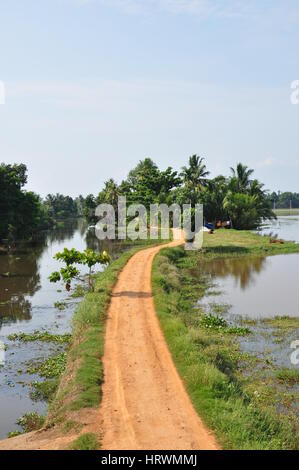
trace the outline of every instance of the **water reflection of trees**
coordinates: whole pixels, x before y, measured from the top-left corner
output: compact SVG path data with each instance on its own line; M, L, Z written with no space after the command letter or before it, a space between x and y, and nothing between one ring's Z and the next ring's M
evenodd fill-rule
M211 260L204 265L204 271L214 276L224 278L228 276L233 276L236 282L240 282L240 288L245 289L250 283L254 282L255 275L260 273L265 267L266 262L266 258L261 257L253 258L239 257L241 258L232 258L217 260Z
M100 240L97 238L93 229L89 229L86 233L85 239L87 248L92 249L96 251L101 251L106 250L113 259L119 256L120 253L127 249L130 249L131 245L126 242L118 240Z
M23 243L17 247L17 251L9 255L0 255L0 329L4 321L14 322L21 320L31 320L31 304L30 299L40 288L39 260L45 249L52 243L58 241L62 242L73 238L77 229L83 238L87 228L86 221L80 219L73 219L58 223L56 227L52 229L38 233L33 241L29 243Z
M31 317L31 304L27 297L33 296L40 288L40 278L38 270L38 261L43 251L44 246L32 248L30 252L7 255L0 256L0 328L5 319L14 322L18 320L29 320Z
M58 222L56 226L51 230L46 232L47 242L51 244L51 243L56 242L62 242L67 240L73 238L75 231L79 229L81 236L83 236L87 227L85 222L81 219L70 219L60 222Z

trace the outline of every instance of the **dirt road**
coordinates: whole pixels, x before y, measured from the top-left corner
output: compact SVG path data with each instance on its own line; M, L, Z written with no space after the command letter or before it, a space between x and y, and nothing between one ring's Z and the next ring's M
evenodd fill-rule
M102 440L102 448L106 450L121 449L179 450L198 449L218 449L215 438L205 427L196 413L190 401L174 365L159 325L154 306L151 287L151 273L154 256L162 248L159 246L141 251L132 257L121 273L114 289L108 314L104 360L104 371L103 398L100 412L101 420L101 427L104 432ZM167 246L176 246L182 242L174 241Z

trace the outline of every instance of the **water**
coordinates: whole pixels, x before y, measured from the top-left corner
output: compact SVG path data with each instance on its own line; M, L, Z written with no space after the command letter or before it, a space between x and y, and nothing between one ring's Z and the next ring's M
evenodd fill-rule
M95 249L106 249L115 256L122 248L116 243L103 246L87 228L86 224L80 220L67 222L62 228L52 230L45 233L35 247L26 247L11 255L0 254L0 341L6 345L5 360L4 365L0 367L0 438L5 438L8 432L19 429L16 422L19 417L28 412L35 411L43 415L46 411L48 405L44 402L37 402L30 399L30 392L32 391L31 382L41 380L38 376L30 375L26 372L28 367L28 361L42 360L58 352L62 348L54 344L35 342L26 343L9 341L7 337L11 334L23 332L30 333L43 330L56 334L63 334L71 331L71 320L76 305L81 299L72 299L60 283L54 284L49 282L48 277L52 271L58 270L61 264L52 257L65 247L83 250L87 247ZM61 312L53 306L56 301L62 302L66 300L67 308Z
M201 263L200 269L210 276L218 291L218 295L213 295L214 287L211 291L212 295L206 296L202 301L205 307L212 309L214 304L226 304L231 315L239 315L254 318L281 316L285 315L295 317L299 316L299 305L297 292L299 275L299 254L287 254L268 257L247 257L214 260ZM285 216L266 223L261 229L261 234L277 234L280 239L293 240L299 242L299 216Z
M299 254L289 254L268 257L217 259L202 263L200 267L203 272L211 276L214 284L212 295L206 296L202 302L207 307L211 309L214 304L225 304L230 306L229 310L230 314L235 315L247 316L251 318L259 318L279 316L299 316L299 305L297 292L299 275ZM218 294L213 294L216 287Z
M276 235L280 238L285 240L294 241L299 243L299 216L292 215L288 216L278 216L277 220L266 222L261 228L260 233L267 235L271 234Z

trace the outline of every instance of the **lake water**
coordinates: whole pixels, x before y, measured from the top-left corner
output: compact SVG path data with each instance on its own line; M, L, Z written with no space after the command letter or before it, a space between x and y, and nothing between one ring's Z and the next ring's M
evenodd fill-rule
M288 315L289 316L299 316L298 288L299 270L299 254L289 254L268 257L217 259L201 263L200 267L212 280L215 285L211 291L212 295L208 295L201 302L207 308L212 309L215 304L226 304L230 314L235 315L247 316L251 318L258 318ZM279 217L277 221L273 221L262 228L262 233L277 233L280 238L299 241L299 217ZM212 294L216 289L218 295Z
M81 299L72 299L60 283L54 284L50 283L48 279L51 272L59 269L62 265L52 257L65 247L83 250L87 247L95 249L106 249L115 256L123 249L119 244L110 242L103 246L87 228L83 220L75 220L64 224L62 228L52 230L44 233L36 247L26 247L13 254L0 254L0 342L6 346L4 365L0 366L0 438L6 437L9 431L20 429L16 424L17 419L27 412L35 411L41 414L46 413L47 403L33 401L30 396L32 382L41 380L39 376L27 374L28 362L42 360L62 349L51 343L32 342L26 343L8 340L9 335L22 332L31 333L37 330L60 334L71 332L71 321L76 305ZM66 309L61 311L53 306L56 301L66 302Z
M206 296L202 302L211 309L218 303L230 305L229 312L233 315L247 316L251 318L273 317L286 315L291 316L299 316L299 305L297 292L299 275L299 254L289 254L260 258L235 258L209 261L201 264L201 269L211 277L216 287L213 287L212 292L217 290L219 294Z
M259 233L267 235L271 234L276 235L280 238L285 240L294 241L299 243L299 216L293 215L288 216L278 216L277 220L266 222L260 229Z

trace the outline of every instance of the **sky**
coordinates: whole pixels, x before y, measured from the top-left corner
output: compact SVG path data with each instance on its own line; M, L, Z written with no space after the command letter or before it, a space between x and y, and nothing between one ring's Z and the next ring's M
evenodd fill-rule
M113 176L119 183L137 162L149 155L162 169L171 166L179 170L194 152L204 157L212 176L229 174L229 168L240 161L255 169L257 175L269 190L299 191L299 106L291 103L291 84L299 78L299 0L26 0L0 0L0 80L5 88L5 104L0 105L0 160L6 163L23 162L28 166L28 188L42 195L58 192L71 195L98 193L106 180Z

